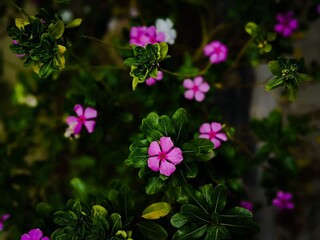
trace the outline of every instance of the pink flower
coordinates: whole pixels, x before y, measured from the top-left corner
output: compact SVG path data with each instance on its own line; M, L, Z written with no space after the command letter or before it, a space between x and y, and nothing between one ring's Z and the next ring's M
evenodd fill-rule
M26 54L14 54L19 58L23 58L25 55ZM16 40L12 40L12 44L17 45L20 43Z
M163 77L163 73L160 71L158 71L158 74L156 78L149 77L151 78L146 79L146 82L145 80L146 85L150 86L154 85L157 81L161 81Z
M200 133L199 138L205 138L211 140L211 141L214 145L214 147L215 149L221 146L221 141L227 141L227 137L225 133L219 132L222 130L222 126L220 123L216 122L212 122L211 124L207 123L203 123L200 127L199 131Z
M173 143L170 137L162 137L161 136L160 141L152 141L148 149L148 153L150 157L148 159L148 167L154 171L159 171L160 169L160 173L166 176L170 176L176 169L175 165L176 165L182 162L183 158L181 149L177 147L174 147Z
M47 237L43 237L43 235L42 231L38 228L34 229L33 229L29 231L29 232L22 235L20 240L51 240Z
M187 89L184 94L185 98L189 100L192 100L194 97L195 99L195 100L199 102L203 101L205 97L205 93L206 93L209 91L210 87L208 83L207 82L203 82L203 78L200 76L196 76L193 81L190 79L185 79L183 83L184 88L186 88Z
M320 5L319 3L316 7L317 13L320 14Z
M294 208L294 203L292 201L292 194L289 192L278 191L277 193L277 197L272 200L272 204L278 208L279 210L283 210L286 209L290 210Z
M132 27L130 31L130 44L133 44L138 46L142 46L142 47L148 44L153 44L158 42L162 42L164 41L166 37L164 33L160 32L157 32L157 30L155 26L145 27L147 26L139 26L137 27Z
M1 216L0 219L0 231L2 231L4 226L4 222L9 218L10 218L10 214L5 214Z
M204 51L205 56L209 56L210 57L210 61L212 64L216 64L224 61L227 59L228 51L227 47L219 41L214 41L205 46Z
M288 37L292 35L293 31L297 29L298 27L298 20L294 18L293 17L293 13L291 10L290 12L282 14L278 14L277 13L276 18L278 22L274 27L275 32L276 32L285 37Z
M83 105L78 104L74 106L74 111L76 112L77 116L78 117L72 116L67 117L66 121L69 126L66 133L67 135L67 131L70 134L79 135L84 124L86 128L89 133L93 133L96 122L93 119L97 117L97 111L94 109L90 107L85 108L85 111L82 106Z
M241 202L240 200L240 206L252 212L253 210L253 203L249 201L242 200Z

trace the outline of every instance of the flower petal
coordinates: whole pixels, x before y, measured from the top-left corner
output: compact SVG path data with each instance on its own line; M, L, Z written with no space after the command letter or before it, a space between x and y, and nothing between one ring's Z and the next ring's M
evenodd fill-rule
M175 165L165 160L161 162L160 167L160 173L166 176L170 176L176 169Z
M96 122L92 120L88 120L90 121L85 121L85 123L84 124L88 132L91 133L94 131L95 126Z
M199 89L201 92L208 92L210 88L209 84L206 82L202 82L204 83L200 84Z
M90 119L98 117L97 116L97 111L94 109L90 107L87 107L85 110L84 115L86 119Z
M221 141L216 138L212 138L211 141L211 143L212 141L214 145L214 149L216 149L220 147L221 145Z
M37 229L33 229L29 231L29 235L32 240L40 240L43 235L41 230L38 228Z
M201 134L200 133L199 138L202 138L209 139L209 134Z
M66 122L69 126L74 124L78 122L78 117L70 116L68 118L67 116Z
M151 141L150 147L149 145L148 152L149 156L155 156L159 154L160 152L161 154L161 150L158 142L157 141L153 141L152 143Z
M22 235L20 240L32 240L28 234L27 233Z
M194 95L194 91L192 90L188 90L186 91L185 91L184 95L186 99L191 100L193 99Z
M167 155L166 159L170 161L172 163L176 165L180 163L183 159L182 152L180 148L176 147L173 147L175 148L171 150L171 151L167 153Z
M81 131L82 127L82 123L78 122L80 123L76 123L78 124L74 127L73 132L75 134L79 134Z
M78 104L77 103L74 107L74 111L76 112L77 116L83 116L83 109L82 105Z
M160 81L161 79L162 81L163 76L163 72L162 71L158 71L158 76L157 74L156 80Z
M174 145L170 137L161 137L160 140L160 145L162 152L168 153L174 146Z
M154 157L149 157L148 160L148 166L151 170L155 171L159 171L160 160L158 156L152 156Z
M286 203L286 208L290 210L294 208L295 207L294 203L290 202Z
M198 91L196 92L195 93L195 100L199 102L202 102L205 98L205 94L203 92L199 91Z
M48 237L44 237L40 240L50 240Z
M223 141L227 141L227 135L224 133L217 133L216 135L216 139L217 138Z
M200 126L199 131L201 133L207 133L211 132L211 127L209 123L204 123Z
M185 79L183 82L183 84L184 88L189 89L191 89L194 85L193 81L190 79Z
M216 122L212 122L211 125L211 127L212 131L217 133L218 132L222 129L222 125L220 123Z
M147 86L151 86L155 84L156 83L156 79L155 79L151 77L147 79L146 80L145 82Z
M194 78L194 85L200 86L199 85L203 82L203 77L202 76L198 76Z

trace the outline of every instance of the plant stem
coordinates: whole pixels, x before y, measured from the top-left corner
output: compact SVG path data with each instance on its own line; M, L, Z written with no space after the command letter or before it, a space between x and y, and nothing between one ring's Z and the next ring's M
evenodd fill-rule
M233 62L231 66L230 65L230 69L231 69L237 66L237 65L244 54L248 48L251 44L253 40L252 38L248 40L243 46L239 52L236 58Z
M21 13L27 17L28 17L31 15L29 14L23 9L16 4L12 1L9 1L9 5L10 4L16 9L21 12Z
M97 38L85 35L81 35L81 37L87 39L95 41L107 46L112 47L123 50L131 50L131 48L129 47L124 47L112 44L113 43L106 42L102 40L98 39Z

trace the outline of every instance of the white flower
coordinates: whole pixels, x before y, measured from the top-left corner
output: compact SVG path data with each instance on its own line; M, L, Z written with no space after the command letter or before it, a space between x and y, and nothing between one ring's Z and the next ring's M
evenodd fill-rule
M169 43L170 44L174 44L177 34L175 29L173 29L173 23L170 19L166 18L168 19L157 19L156 22L157 33L161 32L165 34L165 42Z

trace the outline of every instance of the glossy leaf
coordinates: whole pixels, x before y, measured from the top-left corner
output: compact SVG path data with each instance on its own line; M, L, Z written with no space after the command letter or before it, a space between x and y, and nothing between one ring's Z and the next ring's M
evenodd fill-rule
M175 240L182 240L201 239L201 238L205 233L207 229L207 225L194 224L190 224L185 226L180 229L174 234L172 239Z
M151 220L158 219L167 215L171 211L171 207L169 203L165 202L158 202L150 205L146 208L143 211L142 216L143 218Z
M138 231L142 234L143 238L143 239L150 240L163 240L167 239L168 235L165 229L160 226L160 225L156 223L151 221L143 220L144 221L140 221L137 225Z
M57 39L61 38L63 34L65 29L65 25L64 25L63 21L59 20L56 21L58 22L52 23L50 24L48 28L49 33L56 39Z

